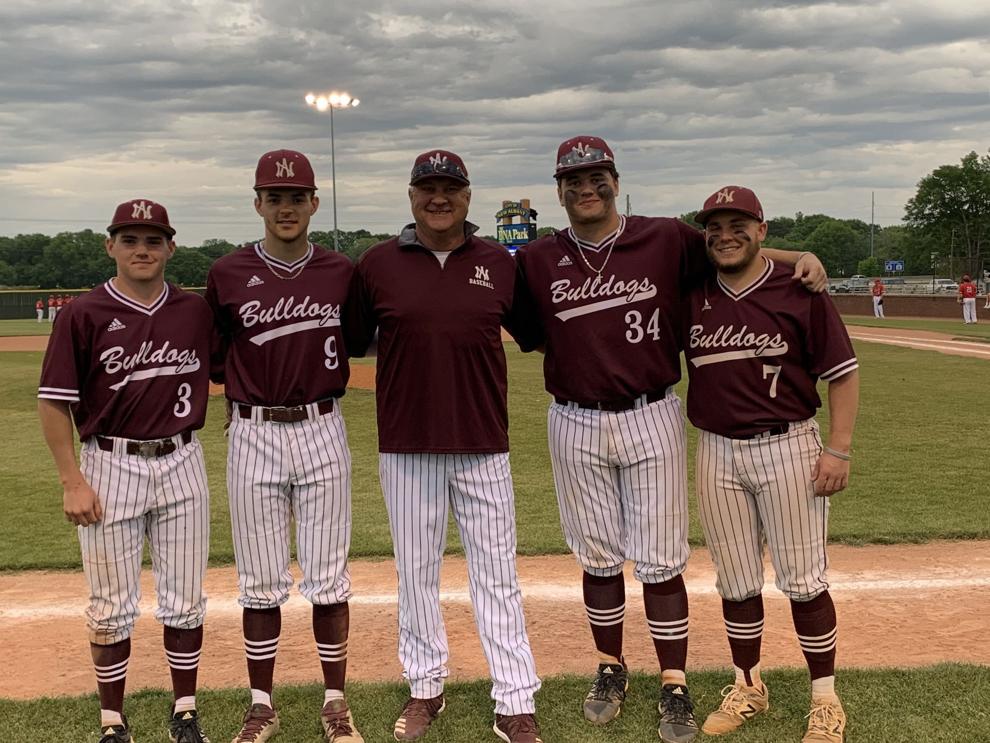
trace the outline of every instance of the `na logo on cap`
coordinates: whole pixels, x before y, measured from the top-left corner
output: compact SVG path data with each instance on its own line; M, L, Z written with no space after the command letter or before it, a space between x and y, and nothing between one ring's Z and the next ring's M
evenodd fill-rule
M716 193L716 204L733 203L735 190L724 189Z
M142 200L142 201L133 203L133 208L131 216L132 219L141 219L150 220L153 218L152 214L151 205Z
M284 156L281 161L276 161L276 178L293 178L294 174L293 163L286 158Z

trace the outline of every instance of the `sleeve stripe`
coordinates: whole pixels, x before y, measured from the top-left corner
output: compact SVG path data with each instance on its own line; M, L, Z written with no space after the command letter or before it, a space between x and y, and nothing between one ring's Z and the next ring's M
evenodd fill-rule
M858 369L858 360L854 357L828 370L820 375L820 379L827 381L832 381L853 371Z
M39 393L43 392L54 393L61 393L78 395L79 390L74 388L65 388L43 387L39 387Z
M72 402L80 402L80 399L78 395L67 395L51 393L44 393L40 391L37 396L40 399L48 399Z

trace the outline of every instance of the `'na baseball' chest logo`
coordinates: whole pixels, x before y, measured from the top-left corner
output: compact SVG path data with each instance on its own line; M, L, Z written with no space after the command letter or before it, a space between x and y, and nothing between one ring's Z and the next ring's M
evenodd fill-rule
M730 203L734 203L734 195L735 191L731 191L728 189L723 189L717 193L716 198L716 204Z
M276 178L294 178L294 163L287 160L284 156L281 161L276 161Z
M473 278L469 279L469 284L482 286L490 289L494 289L494 285L490 278L488 269L483 266L475 266L475 274Z
M144 200L133 204L131 219L139 219L151 220L152 218L151 205L146 203Z

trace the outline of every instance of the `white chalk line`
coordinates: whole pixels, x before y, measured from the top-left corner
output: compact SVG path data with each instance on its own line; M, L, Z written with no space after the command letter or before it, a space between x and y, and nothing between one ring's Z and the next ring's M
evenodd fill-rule
M830 581L830 590L836 595L851 593L871 593L878 597L885 593L968 590L975 588L990 588L990 574L961 578L837 578ZM19 605L11 605L6 602L0 613L0 619L11 621L42 621L81 616L84 608L79 602L25 602ZM525 600L530 601L582 603L581 585L523 581L522 592ZM237 617L242 613L235 596L228 595L208 599L208 616ZM397 600L394 592L381 593L355 593L350 602L352 606L396 606ZM686 581L689 596L709 596L717 594L713 582L695 579ZM441 591L441 603L448 605L470 605L470 593L466 590ZM308 611L310 605L300 596L294 594L283 608L287 611ZM785 598L773 586L773 577L768 575L765 597L771 600ZM147 598L140 603L141 614L148 615L154 611L154 602ZM627 591L634 596L639 590L635 582L627 582Z
M957 350L983 357L984 356L990 358L990 348L985 344L977 342L955 341L924 341L915 337L895 336L878 336L858 333L850 331L850 337L855 340L905 347L921 350L953 351Z

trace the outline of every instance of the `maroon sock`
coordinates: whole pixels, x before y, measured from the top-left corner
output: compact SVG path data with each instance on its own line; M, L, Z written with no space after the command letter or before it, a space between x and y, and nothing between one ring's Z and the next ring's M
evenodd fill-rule
M279 607L261 610L244 608L243 613L243 630L248 672L251 688L271 694L273 686L273 676L275 661L281 629L281 612Z
M681 671L685 670L688 642L688 599L682 575L661 583L643 583L645 611L650 633L653 639L661 670L676 670Z
M91 643L91 653L97 680L101 709L122 712L126 678L131 648L131 642L129 638L110 645L99 645Z
M583 577L583 594L585 606L595 645L599 652L622 660L623 638L623 630L625 607L624 577L622 572L615 576L601 577L584 572Z
M325 688L343 691L346 673L347 644L349 629L349 607L347 602L329 605L313 605L312 619L313 631L324 678Z
M835 675L834 671L837 639L836 612L829 593L826 591L810 601L802 602L791 600L792 617L802 651L806 659L812 680Z
M762 594L740 601L722 600L723 615L734 666L744 671L746 684L752 686L751 669L760 662L762 634L764 627L764 608Z
M197 686L197 677L203 638L203 626L191 629L180 629L164 626L164 645L166 657L169 665L173 689L175 699L195 695Z

